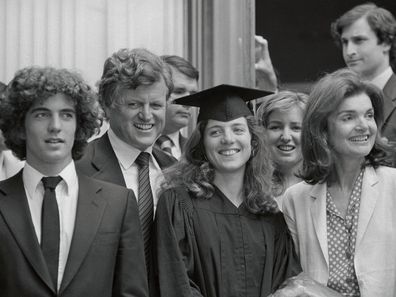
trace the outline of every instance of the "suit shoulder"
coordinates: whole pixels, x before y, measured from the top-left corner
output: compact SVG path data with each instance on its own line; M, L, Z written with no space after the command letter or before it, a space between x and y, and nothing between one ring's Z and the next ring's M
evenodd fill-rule
M284 194L285 197L283 198L290 197L295 197L303 195L309 193L312 189L313 185L311 185L303 181L293 185L287 189L286 190Z
M282 210L285 211L285 208L289 208L293 205L301 206L306 204L310 202L312 199L312 193L315 188L321 188L321 186L319 185L311 185L303 181L301 182L296 184L288 188L283 195L282 204Z
M375 171L380 180L385 180L396 181L396 168L384 166L379 166L379 167L375 169Z
M81 183L88 185L92 187L93 186L97 188L99 188L108 192L114 193L114 195L121 194L126 194L133 191L123 186L112 183L94 178L81 173L78 173L79 178Z

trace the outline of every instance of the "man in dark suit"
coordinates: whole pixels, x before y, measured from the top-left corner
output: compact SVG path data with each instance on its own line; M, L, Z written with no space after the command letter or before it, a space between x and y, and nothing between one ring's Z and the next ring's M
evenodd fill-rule
M165 124L166 103L173 89L173 85L169 68L159 57L144 49L120 49L105 61L102 77L99 83L99 97L109 123L109 130L101 137L90 142L83 156L77 163L77 168L88 176L127 187L138 193L138 167L135 161L141 152L148 152L150 156L150 179L155 207L157 198L156 193L161 181L162 170L174 163L175 159L153 146L156 140L162 132Z
M396 21L392 13L385 9L376 6L375 4L370 3L356 6L345 13L331 25L332 34L336 42L342 49L343 57L346 64L350 69L357 73L363 78L371 82L384 91L384 108L385 122L382 128L382 135L388 138L389 142L396 142L396 75L392 70L391 65L396 63Z
M0 183L0 293L1 297L34 296L87 297L144 296L148 295L142 238L136 201L133 192L124 188L92 179L76 172L74 161L80 157L88 139L100 126L100 107L90 87L78 75L62 69L31 67L19 70L9 85L5 99L0 102L1 119L0 127L4 134L6 145L21 159L27 159L24 168L14 176Z
M192 108L188 106L173 104L172 101L178 98L196 93L198 90L198 86L199 72L191 63L181 57L174 55L165 55L160 57L170 66L174 87L167 105L166 112L166 120L164 129L162 134L156 142L156 146L176 158L178 160L183 152L183 148L187 138L182 135L181 129L187 127L190 122L192 116L191 112Z
M148 275L152 273L151 242L152 224L158 198L158 191L163 180L162 170L177 162L173 157L154 147L155 142L163 130L165 122L166 103L173 89L173 85L169 68L159 57L144 49L120 49L105 61L103 73L99 85L99 97L109 123L109 130L101 137L91 142L81 160L77 163L77 167L81 172L98 179L124 186L133 190L137 197ZM154 287L150 281L150 294L153 295Z

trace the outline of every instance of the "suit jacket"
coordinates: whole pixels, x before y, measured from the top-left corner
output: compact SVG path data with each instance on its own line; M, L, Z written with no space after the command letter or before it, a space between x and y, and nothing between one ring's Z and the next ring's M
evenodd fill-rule
M78 161L76 163L77 170L87 175L95 178L101 180L117 184L125 187L126 185L118 160L112 147L107 133L101 137L89 143L87 148L82 158ZM153 155L161 168L164 169L177 161L175 159L159 149L154 147L153 150Z
M396 247L396 201L395 197L396 189L396 169L385 167L380 167L375 170L371 167L366 167L363 179L355 251L355 269L362 297L371 297L375 296L388 297L396 297L396 257L395 253ZM291 187L286 191L283 203L283 210L285 218L295 243L296 249L299 255L303 271L319 282L326 285L329 277L329 263L326 221L326 194L327 188L326 183L313 185L302 182Z
M396 142L396 75L392 73L392 75L386 84L383 90L384 98L384 120L385 118L384 124L382 128L382 135L388 138L392 142Z
M50 297L54 296L67 297L114 297L139 296L143 297L148 295L144 254L136 201L132 191L118 186L94 180L82 175L78 175L79 187L75 227L65 270L58 295L54 294L56 289L50 277L33 225L22 179L22 170L18 174L0 183L0 293L1 297L31 296Z

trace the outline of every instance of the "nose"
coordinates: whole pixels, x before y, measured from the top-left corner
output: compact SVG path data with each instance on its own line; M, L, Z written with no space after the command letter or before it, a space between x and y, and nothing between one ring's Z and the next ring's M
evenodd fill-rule
M289 142L291 139L291 134L289 129L288 128L284 128L281 135L280 136L280 140L285 143Z
M356 46L351 42L346 42L344 45L344 51L346 56L350 58L351 57L356 54Z
M140 119L144 120L142 121L147 121L151 120L152 114L151 108L149 104L143 104L141 108L139 114Z
M51 132L59 132L61 129L61 120L59 116L59 115L54 114L56 115L51 116L51 120L49 121L48 130Z
M234 141L234 136L232 131L227 129L224 132L223 136L221 140L222 140L222 144L226 144L233 143Z
M357 130L360 132L363 132L368 130L369 128L368 122L366 118L362 116L363 117L359 117L358 120L357 124L355 128Z

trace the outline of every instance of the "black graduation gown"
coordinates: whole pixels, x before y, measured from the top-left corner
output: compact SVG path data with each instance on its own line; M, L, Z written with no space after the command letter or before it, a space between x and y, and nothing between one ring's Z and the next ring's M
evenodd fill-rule
M218 188L210 199L190 198L191 194L180 188L165 191L161 196L158 203L156 214L154 238L153 244L157 279L161 297L194 296L217 297L229 297L236 296L251 297L266 296L277 289L280 284L288 277L298 274L301 270L299 261L294 250L293 242L286 225L282 213L263 215L250 214L243 203L239 208L234 206Z

